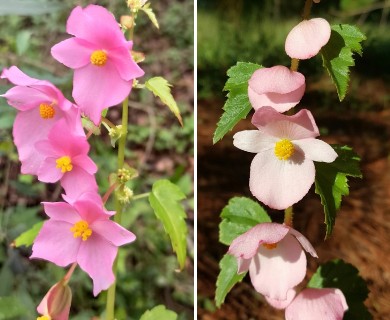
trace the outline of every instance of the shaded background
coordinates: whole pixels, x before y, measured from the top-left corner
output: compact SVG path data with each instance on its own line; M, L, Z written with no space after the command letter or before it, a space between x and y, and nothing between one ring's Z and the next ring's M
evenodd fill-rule
M362 157L363 179L350 179L350 196L344 197L332 237L325 241L324 215L320 200L312 188L307 196L294 207L295 215L294 227L303 233L314 245L319 255L319 260L308 258L308 279L319 264L338 257L356 266L367 282L371 292L366 303L375 320L389 319L390 309L390 187L389 143L390 131L389 87L390 67L389 1L355 0L322 1L312 8L312 17L325 17L331 24L338 23L357 24L362 31L366 33L368 40L363 43L363 58L356 57L356 66L352 70L349 92L345 100L340 104L334 87L322 65L320 56L300 63L299 69L306 77L307 89L302 101L295 109L309 108L314 115L323 139L329 143L348 144ZM198 318L206 320L219 319L284 319L284 312L272 309L252 287L248 277L231 291L221 309L217 309L214 303L215 283L219 270L218 263L228 248L218 242L219 214L230 198L237 196L252 197L248 187L250 164L254 155L234 148L232 144L232 137L235 132L255 128L250 124L251 113L246 120L240 122L224 139L213 146L212 139L225 99L222 89L225 82L227 69L238 61L255 62L267 67L279 64L289 66L290 60L284 50L284 41L290 29L300 21L304 1L292 1L270 0L265 1L221 0L207 1L199 0L198 5L198 237ZM273 210L267 210L277 222L282 220L281 213Z
M131 186L136 194L149 191L153 182L159 178L167 178L178 184L187 196L185 207L189 216L188 257L184 272L175 272L178 265L169 240L161 224L155 217L146 199L134 201L123 216L123 224L137 235L137 242L120 249L117 303L117 319L138 319L145 310L161 303L180 314L179 319L193 319L193 128L193 1L162 0L150 2L160 23L160 30L155 29L144 13L140 12L135 33L134 50L146 53L146 61L141 64L147 75L139 81L143 82L148 78L161 75L174 85L172 90L183 116L184 128L180 127L175 118L166 107L144 90L133 90L130 104L129 144L126 151L127 163L140 171L140 178L133 181ZM42 261L29 261L30 248L12 248L11 243L19 234L45 218L40 201L60 201L61 189L59 185L50 185L37 182L34 177L20 174L20 167L12 140L11 132L15 110L7 105L5 99L0 99L0 310L10 314L0 319L35 319L35 308L52 284L58 281L64 273L63 269ZM95 3L105 6L114 13L117 19L127 13L126 0L81 1L18 0L8 1L0 0L0 69L16 64L29 75L51 81L62 89L67 98L71 100L72 72L50 57L50 47L68 37L65 32L65 22L72 8L76 5ZM98 319L105 306L106 294L102 293L95 299L92 295L92 280L84 273L77 269L70 283L74 295L70 319ZM116 150L112 149L104 128L103 135L90 138L91 156L100 169L97 175L100 193L104 194L108 187L108 175L116 170ZM109 109L108 118L115 123L120 123L120 107ZM4 81L0 81L0 93L5 92L10 86ZM2 298L12 296L11 301ZM110 202L107 208L114 208Z

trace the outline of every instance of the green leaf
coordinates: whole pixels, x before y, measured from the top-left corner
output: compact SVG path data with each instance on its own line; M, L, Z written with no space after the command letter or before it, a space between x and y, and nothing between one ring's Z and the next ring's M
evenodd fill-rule
M241 273L242 274L237 274L238 267L236 258L233 256L226 253L221 260L219 264L221 270L218 276L216 284L216 291L215 298L216 306L219 308L225 300L226 296L230 291L236 283L241 282L245 276L247 272Z
M33 225L33 227L19 235L14 241L14 246L17 247L23 246L23 245L27 247L32 245L36 237L40 231L43 225L44 221L42 221Z
M32 35L32 32L29 30L24 30L19 32L18 32L15 39L16 43L16 51L19 56L23 55L29 48L30 44L30 39Z
M219 226L219 241L224 244L230 245L232 241L240 235L244 233L257 224L267 222L272 222L265 210L256 202L248 198L242 197L235 197L230 199L228 205L224 207L221 213L222 221Z
M140 9L145 12L153 24L157 29L159 29L159 25L156 17L154 13L152 8L150 8L150 3L147 3Z
M332 145L338 156L335 161L331 163L315 162L316 175L315 180L315 192L320 195L322 205L324 206L326 230L326 237L331 235L335 222L337 211L340 207L342 196L349 195L348 176L361 178L362 176L361 172L359 168L360 158L350 147L346 146Z
M159 305L150 310L148 310L141 316L140 320L153 320L157 319L162 320L175 320L177 319L177 315L176 313L172 311L167 309L164 305Z
M244 120L252 108L248 96L248 82L252 75L257 69L262 68L262 66L254 63L236 62L238 63L227 71L228 79L223 90L228 91L227 98L228 98L223 108L224 112L219 121L216 129L214 133L213 142L214 144L223 138L225 134L232 130L235 125L242 119Z
M323 65L327 70L332 79L332 80L336 87L340 101L344 100L349 84L349 68L355 65L353 55L354 52L358 53L361 57L362 53L362 49L361 42L367 38L357 27L346 24L339 24L331 26L331 36L329 41L321 50Z
M158 181L153 184L152 190L149 196L149 201L158 219L162 221L165 231L170 237L173 249L176 253L180 268L183 269L186 258L186 237L188 232L186 222L185 223L186 214L182 206L178 201L182 200L186 198L183 192L174 184L169 181L164 179Z
M6 297L0 297L0 320L11 320L17 318L15 317L27 316L28 311L25 307L21 301L19 301L18 297L14 297L8 296Z
M329 262L319 267L308 283L308 287L313 288L337 288L341 290L346 298L349 309L344 316L343 320L369 320L373 318L365 306L364 301L368 296L369 291L366 282L359 275L359 271L353 265L346 263L342 260L337 259Z
M146 88L151 91L154 95L159 97L164 104L167 105L177 118L182 126L183 126L183 122L180 113L180 111L171 93L170 87L173 86L169 84L167 80L162 77L154 77L150 79L145 83Z
M58 1L53 1L43 0L39 1L35 0L11 0L13 1L5 0L0 0L0 16L9 15L25 15L30 16L50 13L55 12L59 10L64 8L66 6L62 2Z

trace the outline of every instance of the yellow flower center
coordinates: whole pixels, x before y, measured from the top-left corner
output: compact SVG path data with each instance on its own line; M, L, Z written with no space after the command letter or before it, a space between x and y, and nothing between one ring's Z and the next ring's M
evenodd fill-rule
M261 245L267 249L271 250L276 248L277 247L277 243L273 243L267 244L269 243L264 243Z
M45 316L41 316L36 319L38 320L51 320L52 318L48 315L43 315Z
M290 140L286 139L282 139L275 144L274 152L276 156L279 160L286 160L290 158L294 153L295 149L293 144Z
M44 119L51 119L53 118L55 114L55 110L53 106L48 104L42 103L39 107L40 116Z
M100 67L105 65L107 61L107 53L103 50L97 50L93 52L90 57L90 61L92 64Z
M71 171L73 168L73 166L71 160L69 156L64 156L62 157L57 159L56 162L56 168L61 169L62 174L63 173Z
M74 238L81 237L83 241L85 241L92 235L92 231L93 230L89 229L89 226L87 222L83 220L80 221L74 224L74 226L70 229L73 233Z

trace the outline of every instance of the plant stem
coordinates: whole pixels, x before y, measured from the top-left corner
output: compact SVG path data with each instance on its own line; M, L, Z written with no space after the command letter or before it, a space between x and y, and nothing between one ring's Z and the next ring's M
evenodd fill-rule
M64 280L64 284L67 284L69 281L74 271L77 266L77 262L76 262L72 264L70 268L66 274L63 279Z
M284 224L291 227L293 226L293 206L291 206L286 209L285 210L284 220Z
M118 169L123 168L124 164L125 154L125 150L127 138L128 124L128 104L129 100L128 97L123 101L122 108L122 126L124 134L120 138L118 144L118 156L117 160L118 164ZM115 302L116 284L116 280L108 290L107 294L106 311L106 320L115 320ZM116 213L114 217L114 221L121 225L121 217L123 208L121 203L115 197L115 207ZM113 272L116 277L117 270L117 258L113 265Z
M134 196L130 199L132 200L136 200L144 198L149 196L150 194L150 192L146 192L148 193L144 193L137 195Z
M312 5L313 1L314 0L306 0L303 12L303 17L302 15L303 20L307 20L309 18Z

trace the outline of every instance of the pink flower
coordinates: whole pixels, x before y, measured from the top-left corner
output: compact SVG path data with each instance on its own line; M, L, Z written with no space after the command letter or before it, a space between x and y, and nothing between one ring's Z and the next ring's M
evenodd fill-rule
M36 149L42 154L43 161L38 171L38 180L44 182L53 183L60 180L68 196L75 199L80 193L97 191L96 181L94 175L97 170L95 163L88 157L89 145L85 136L75 135L69 128L65 122L61 120L55 125L49 133L47 140L40 141L35 144Z
M40 319L44 320L44 319L67 320L69 319L69 315L71 304L72 297L72 293L70 287L62 280L51 287L37 308L39 314L43 315L43 317L39 317L38 320Z
M44 157L34 148L36 142L47 138L48 133L57 121L64 118L69 127L77 134L84 134L82 127L78 109L70 102L64 98L63 94L50 82L36 79L29 77L16 67L12 66L11 68L3 70L1 78L6 79L16 85L1 96L7 99L8 103L19 111L16 117L13 129L14 142L17 147L21 164L22 162L21 171L24 174L31 174L36 175Z
M143 71L133 60L130 52L132 48L132 41L127 41L113 15L103 7L95 5L90 5L85 8L77 7L71 12L67 22L67 32L74 36L55 45L51 50L53 57L68 67L74 69L73 97L84 113L97 125L100 121L102 109L113 106L121 102L129 95L134 79L143 75Z
M48 203L43 203L46 214L50 217L50 220L46 221L36 239L32 248L33 252L31 258L38 258L47 260L52 262L59 266L64 267L72 263L77 262L81 268L93 279L93 292L95 296L102 290L105 290L116 280L112 271L112 267L119 246L132 242L136 239L135 235L109 219L109 216L103 207L91 200L84 199L76 202L72 205L64 202Z
M286 320L310 320L314 319L319 320L342 320L345 312L349 309L342 291L338 289L324 288L326 289L316 289L310 288L308 289L304 289L292 302L286 309L285 314Z
M318 53L324 45L326 45L330 38L331 32L331 28L329 24L325 19L319 18L315 18L308 20L304 20L294 27L289 33L286 39L285 46L285 50L288 56L292 58L301 59L308 59L318 54Z
M299 103L305 91L305 78L301 73L289 70L287 67L281 66L276 66L269 68L262 68L255 71L248 83L248 93L249 99L254 109L256 110L264 106L270 106L279 112L284 112L290 109Z
M313 161L326 162L333 162L338 155L329 144L314 138L320 135L311 112L305 109L292 116L287 116L279 113L271 107L264 107L257 110L253 116L252 123L259 129L238 132L234 136L233 144L238 148L248 152L257 153L251 164L249 186L253 195L262 202L272 208L279 209L284 209L301 200L309 190L315 179L315 169Z
M238 262L238 274L249 270L249 272L252 284L257 291L270 299L284 301L288 299L291 295L290 291L304 279L306 272L306 257L302 247L314 257L317 257L316 252L307 239L299 232L285 225L274 223L263 223L257 225L238 237L231 243L228 253L236 257Z

